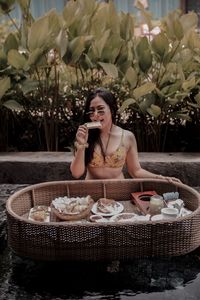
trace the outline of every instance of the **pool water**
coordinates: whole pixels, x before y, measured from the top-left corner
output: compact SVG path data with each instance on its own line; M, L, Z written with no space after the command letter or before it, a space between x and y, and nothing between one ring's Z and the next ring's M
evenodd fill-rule
M156 258L148 259L137 259L127 262L115 262L109 263L95 262L38 262L18 257L11 253L7 247L0 253L0 300L7 300L18 299L22 300L33 299L54 299L58 300L65 299L89 299L93 300L104 299L123 299L162 300L174 299L187 300L200 300L200 249L184 256L168 259L160 259Z

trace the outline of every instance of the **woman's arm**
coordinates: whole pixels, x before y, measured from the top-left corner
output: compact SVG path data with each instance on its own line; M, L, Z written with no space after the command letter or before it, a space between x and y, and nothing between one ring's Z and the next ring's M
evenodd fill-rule
M128 132L128 139L129 149L127 154L127 158L126 160L128 172L129 173L131 177L142 178L149 178L166 179L169 181L175 181L180 182L180 180L176 178L172 177L166 177L159 174L156 174L148 171L142 168L140 164L138 156L137 143L134 135L130 132Z
M76 135L75 148L75 154L70 166L70 170L72 174L73 177L78 178L82 176L85 172L85 150L88 146L87 139L88 141L88 130L86 126L85 125L81 125L78 129Z
M77 148L75 154L75 155L72 161L70 166L70 170L72 174L73 177L78 178L79 178L84 174L85 170L85 147L81 147L83 146L80 143L80 148Z
M157 175L150 172L142 168L141 167L139 160L137 147L137 143L135 137L131 132L127 132L128 148L127 156L126 161L128 172L129 173L131 177L141 178L150 177L156 177Z

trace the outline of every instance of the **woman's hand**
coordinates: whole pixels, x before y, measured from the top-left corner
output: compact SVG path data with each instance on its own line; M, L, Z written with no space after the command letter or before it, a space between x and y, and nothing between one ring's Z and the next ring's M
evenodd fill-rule
M171 177L160 175L158 175L157 178L165 179L169 182L171 183L176 182L181 183L181 180L175 177Z
M76 135L76 142L77 140L78 144L83 145L87 143L88 137L88 130L86 126L84 125L80 125L78 128Z
M163 177L165 178L170 182L172 183L175 182L181 183L181 180L175 177Z

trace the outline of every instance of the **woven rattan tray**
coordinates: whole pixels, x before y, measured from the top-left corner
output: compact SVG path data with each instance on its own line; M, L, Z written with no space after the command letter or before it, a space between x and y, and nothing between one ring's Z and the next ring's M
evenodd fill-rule
M192 188L186 185L179 183L172 184L165 180L139 179L126 179L122 180L97 180L61 181L49 182L32 185L13 194L7 201L6 206L8 229L8 242L10 247L17 255L34 259L44 260L129 260L135 257L152 256L176 256L185 254L199 247L200 243L200 194ZM25 217L30 209L35 205L50 205L52 200L57 197L62 197L66 195L72 197L91 195L95 202L102 197L110 198L123 202L126 212L128 209L132 192L139 192L153 190L160 194L178 191L181 199L183 199L187 208L193 212L190 215L170 221L163 220L155 222L151 221L128 223L88 223L76 224L65 222L57 222L53 219L48 223L41 223L29 220Z

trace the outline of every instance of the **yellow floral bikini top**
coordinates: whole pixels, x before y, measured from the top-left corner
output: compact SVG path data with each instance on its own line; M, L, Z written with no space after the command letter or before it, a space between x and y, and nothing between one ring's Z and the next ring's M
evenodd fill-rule
M99 167L103 167L118 168L122 167L125 163L126 157L126 149L123 144L124 129L122 132L120 144L116 150L112 154L108 155L105 156L105 160L102 154L95 151L94 151L92 160L90 161L89 166L90 167L98 168Z

